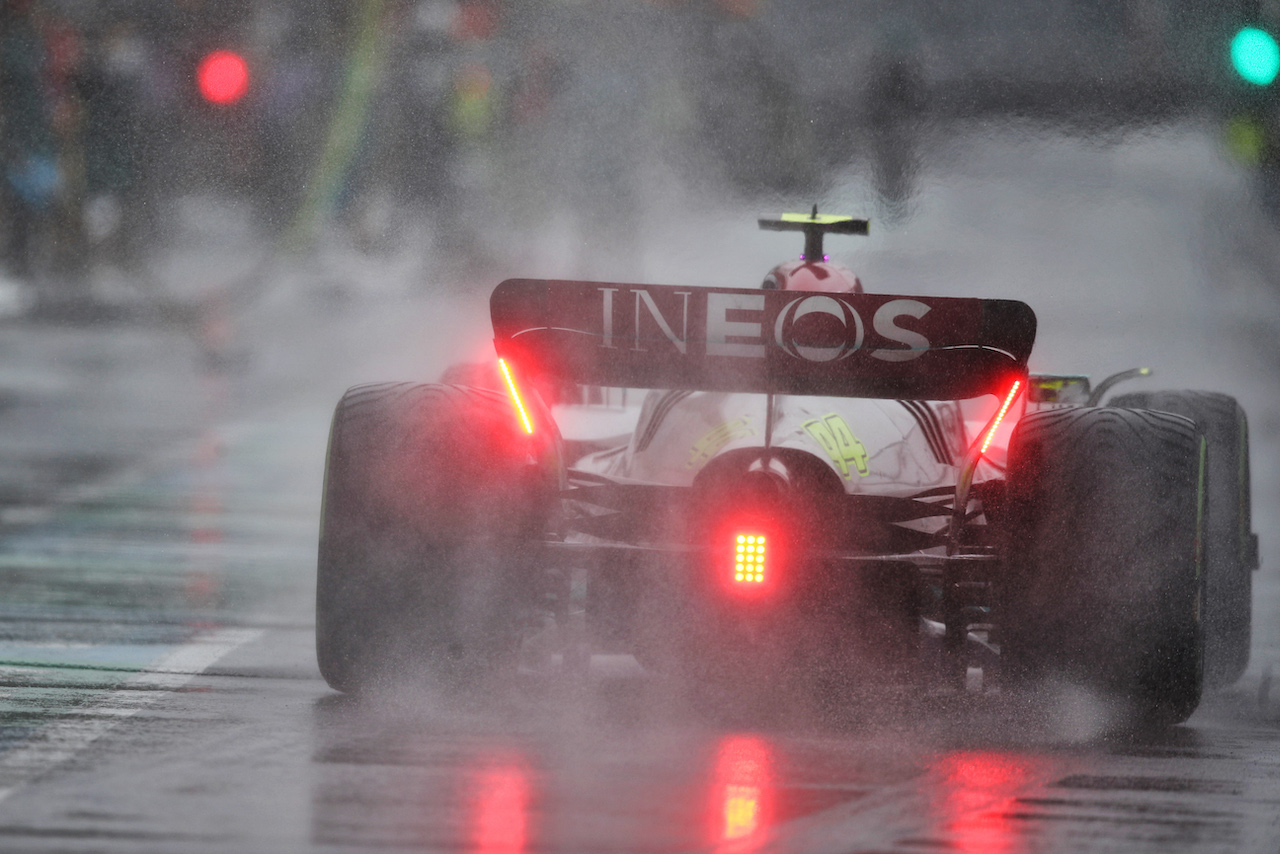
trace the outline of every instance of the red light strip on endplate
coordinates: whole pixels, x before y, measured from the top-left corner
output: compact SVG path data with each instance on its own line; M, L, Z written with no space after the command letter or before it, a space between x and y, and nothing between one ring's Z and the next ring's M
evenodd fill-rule
M513 378L510 368L504 358L499 358L498 363L505 380L510 396L523 428L527 434L532 434L534 430L533 426Z
M980 449L980 454L985 454L1007 412L1017 396L1022 384L1021 380L1014 381L1014 383L986 435Z

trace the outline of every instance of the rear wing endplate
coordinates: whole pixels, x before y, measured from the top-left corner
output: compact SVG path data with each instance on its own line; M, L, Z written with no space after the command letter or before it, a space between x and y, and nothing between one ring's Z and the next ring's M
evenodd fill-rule
M960 399L1003 390L1011 378L1024 375L1035 336L1036 318L1030 307L1020 301L875 294L842 294L588 282L515 279L502 282L491 295L491 312L497 352L524 374L590 385L907 399Z

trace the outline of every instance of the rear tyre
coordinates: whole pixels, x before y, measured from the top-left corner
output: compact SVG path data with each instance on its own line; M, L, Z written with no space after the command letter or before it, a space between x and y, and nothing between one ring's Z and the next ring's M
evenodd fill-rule
M528 540L538 528L537 470L528 464L528 450L506 399L495 393L453 386L389 383L353 387L341 399L333 417L326 468L317 575L317 658L328 685L342 691L425 680L457 685L514 661L523 627L522 611L533 587Z
M1186 720L1197 707L1201 695L1203 652L1199 534L1203 470L1202 439L1189 419L1161 412L1082 408L1029 414L1017 425L1010 446L1008 542L1001 591L1001 658L1006 677L1014 686L1056 681L1080 685L1119 702L1122 728L1160 728Z
M1206 501L1204 527L1205 545L1205 679L1209 687L1232 685L1242 675L1249 661L1251 638L1252 572L1256 564L1256 547L1252 531L1248 431L1245 413L1234 398L1220 393L1189 391L1164 391L1126 394L1111 399L1108 405L1121 408L1156 410L1189 417L1207 442Z

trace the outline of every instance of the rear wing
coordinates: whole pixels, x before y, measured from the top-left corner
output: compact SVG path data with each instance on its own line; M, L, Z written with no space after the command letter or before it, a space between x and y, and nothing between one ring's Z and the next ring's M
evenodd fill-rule
M869 294L845 294L515 279L502 282L491 295L491 313L497 353L524 375L591 385L906 399L958 399L1003 392L1011 379L1024 375L1037 328L1034 312L1020 301Z

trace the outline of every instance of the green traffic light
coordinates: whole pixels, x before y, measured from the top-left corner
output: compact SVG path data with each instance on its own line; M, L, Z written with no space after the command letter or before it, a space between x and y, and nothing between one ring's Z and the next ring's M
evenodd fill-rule
M1231 43L1230 54L1234 69L1245 80L1260 86L1266 86L1272 83L1280 70L1280 49L1275 38L1265 31L1255 27L1245 27L1236 34Z

